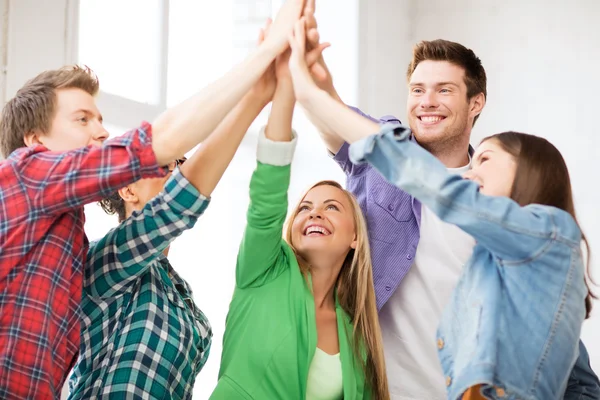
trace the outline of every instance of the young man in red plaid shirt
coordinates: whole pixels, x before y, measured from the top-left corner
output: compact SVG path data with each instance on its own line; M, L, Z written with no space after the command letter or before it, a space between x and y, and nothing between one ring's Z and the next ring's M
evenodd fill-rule
M0 122L0 149L7 160L0 162L0 399L44 399L59 398L63 383L76 358L80 341L79 309L82 289L82 267L88 244L84 231L84 204L100 200L118 189L143 178L164 176L164 171L160 168L190 150L208 136L288 45L288 35L302 12L303 0L288 0L283 5L265 40L249 57L220 79L184 102L166 111L151 124L146 123L122 136L104 142L108 135L102 125L102 117L96 106L94 97L98 91L98 81L88 68L70 67L44 72L25 84L4 107Z

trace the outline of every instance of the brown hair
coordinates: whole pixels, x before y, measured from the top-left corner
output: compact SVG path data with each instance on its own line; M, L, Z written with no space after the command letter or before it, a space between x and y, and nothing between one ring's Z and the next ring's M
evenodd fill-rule
M482 93L487 100L487 82L486 73L480 60L471 49L469 49L458 43L440 39L430 41L422 41L413 47L413 57L408 67L407 74L407 80L410 81L411 77L419 63L426 60L437 61L446 61L464 69L465 73L465 82L467 89L467 100L471 100L476 94ZM474 117L473 126L479 116Z
M565 162L560 152L555 146L545 139L537 136L510 131L490 136L481 141L494 140L500 145L502 149L514 157L517 164L515 175L510 197L522 206L530 204L539 204L551 206L561 209L567 212L577 221L569 173ZM582 231L582 239L585 246L587 258L587 271L586 284L588 288L588 294L585 301L587 319L589 317L592 307L592 298L597 298L588 285L587 279L594 283L590 271L590 246Z
M98 203L106 214L112 215L116 214L118 217L118 221L119 223L123 222L126 218L126 211L125 202L117 191L106 197L98 202Z
M0 120L0 150L5 157L17 149L26 146L24 139L27 135L36 130L44 132L49 132L55 114L56 100L56 91L60 89L76 88L83 90L93 96L97 95L99 88L99 82L96 76L90 68L73 65L43 72L27 82L4 107Z
M326 185L335 187L344 193L352 206L357 240L356 249L352 249L348 252L337 280L336 289L339 304L350 317L353 325L353 350L355 359L359 360L365 374L367 384L375 399L384 400L389 399L389 392L383 352L383 348L373 281L370 248L365 220L357 200L337 182L325 180L312 185L301 199L313 188ZM305 277L310 273L310 267L298 254L292 245L292 225L299 211L298 205L287 220L285 232L285 239L296 253L301 270Z

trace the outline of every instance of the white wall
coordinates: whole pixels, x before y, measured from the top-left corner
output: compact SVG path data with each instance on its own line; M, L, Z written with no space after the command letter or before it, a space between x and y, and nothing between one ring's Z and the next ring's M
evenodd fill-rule
M358 106L366 109L374 115L397 114L405 109L405 102L407 94L405 73L409 62L413 43L411 35L416 7L414 0L401 0L397 1L381 0L361 0L360 5L360 23L359 84L359 95ZM338 74L340 70L334 69L334 75Z
M600 2L593 0L538 0L524 2L513 0L500 3L492 0L432 0L428 1L408 0L401 2L406 10L406 15L400 15L402 6L389 4L368 14L368 21L374 25L376 30L387 32L389 44L381 45L381 38L376 35L365 39L372 46L378 46L374 55L371 48L365 51L374 61L361 77L361 95L367 93L367 102L361 97L361 103L368 111L378 115L391 112L405 120L406 92L404 78L407 65L410 60L410 46L419 41L441 38L459 42L472 49L481 59L488 75L488 102L474 130L472 143L476 144L485 136L507 130L515 130L539 135L548 139L560 149L569 166L579 218L592 246L592 260L596 278L600 281L600 192L593 155L597 156L600 143L597 119L600 88L600 33L597 26L600 15ZM596 302L596 312L584 325L582 336L590 352L593 368L600 373L600 303Z

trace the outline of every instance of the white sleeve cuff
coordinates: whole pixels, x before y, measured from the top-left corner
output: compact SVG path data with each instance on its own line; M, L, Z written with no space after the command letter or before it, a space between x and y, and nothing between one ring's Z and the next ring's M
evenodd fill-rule
M297 133L292 129L292 140L288 142L281 142L268 139L265 134L266 127L262 127L259 133L257 151L257 161L266 164L277 166L285 166L292 163L297 141Z

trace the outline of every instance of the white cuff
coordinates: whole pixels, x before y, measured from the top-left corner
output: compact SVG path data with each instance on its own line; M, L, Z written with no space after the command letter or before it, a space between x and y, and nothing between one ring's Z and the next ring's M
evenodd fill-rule
M297 133L292 129L292 140L288 142L275 141L268 139L265 135L265 131L266 127L262 127L259 133L257 151L257 161L266 164L277 166L285 166L292 163L297 141Z

